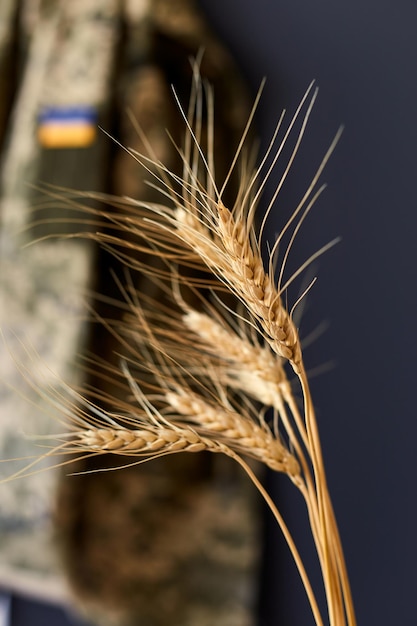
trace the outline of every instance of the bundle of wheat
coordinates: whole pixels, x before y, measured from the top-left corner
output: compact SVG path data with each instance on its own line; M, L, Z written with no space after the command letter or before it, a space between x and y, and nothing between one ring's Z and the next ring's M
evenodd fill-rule
M288 476L304 497L323 578L330 626L355 625L355 618L342 549L327 487L319 437L299 335L292 313L308 288L289 310L283 302L288 287L313 260L335 243L327 244L300 267L289 279L283 279L289 252L303 221L324 187L317 188L318 180L338 138L334 140L298 206L272 246L266 264L262 258L265 223L290 169L300 145L317 93L310 87L286 129L283 114L259 167L253 167L253 156L246 146L251 122L260 97L261 89L226 179L219 187L214 170L213 95L210 87L201 83L197 64L187 113L180 106L186 128L184 146L177 148L183 163L183 174L179 178L155 158L149 145L147 156L125 148L153 177L151 184L160 191L161 203L144 203L126 198L107 199L109 211L100 213L82 206L82 196L48 190L68 205L91 213L86 219L96 226L95 232L84 232L80 236L93 238L126 264L125 282L117 279L125 312L123 323L100 319L121 344L120 368L96 360L86 361L86 366L115 381L124 392L122 400L93 389L73 390L61 384L61 390L44 390L69 426L54 448L44 455L70 454L69 464L75 457L113 453L131 458L127 463L136 464L168 454L206 450L231 456L243 467L270 507L283 532L303 581L317 626L324 624L307 572L283 518L245 457L252 458ZM278 184L259 227L255 219L257 204L277 161L281 161L293 133L295 138ZM147 274L165 293L165 302L155 301L147 294L137 291L132 273ZM226 208L222 199L232 175L239 171L240 184L233 206ZM159 260L157 265L148 266L136 252L144 252ZM295 397L298 390L303 393L301 410ZM297 390L288 378L291 373L296 376ZM102 227L108 222L113 226L111 232ZM286 241L284 255L277 248ZM30 467L15 475L33 471Z

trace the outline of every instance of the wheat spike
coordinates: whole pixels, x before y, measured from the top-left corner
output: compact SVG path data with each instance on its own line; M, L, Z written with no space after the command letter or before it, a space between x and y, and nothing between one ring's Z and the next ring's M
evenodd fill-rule
M183 318L184 324L202 340L205 347L214 357L221 357L230 376L230 382L254 397L264 404L274 406L276 393L279 392L281 386L287 379L282 360L267 347L251 341L247 334L238 334L225 324L220 322L212 316L195 310L189 309Z
M280 294L275 288L274 281L269 274L265 272L263 261L252 248L250 241L250 235L246 231L245 225L241 220L237 221L221 202L217 206L219 230L224 247L229 253L228 257L234 271L234 280L231 287L250 310L253 315L260 323L273 350L280 356L292 362L296 368L301 360L301 347L297 330L287 311L282 304Z
M152 431L143 429L107 428L97 428L73 433L73 444L82 450L92 450L130 455L147 456L153 456L156 454L167 454L181 451L186 452L199 452L205 450L226 453L226 447L212 439L204 438L198 435L195 431L184 429L177 429L158 427Z
M294 478L299 476L300 470L297 460L284 446L279 440L275 439L269 429L260 427L251 420L243 418L241 414L221 406L216 406L209 403L204 399L192 393L183 391L178 393L170 392L165 396L168 402L180 416L197 424L207 432L212 434L219 439L226 442L229 446L242 454L251 456L261 461L273 470L283 472Z

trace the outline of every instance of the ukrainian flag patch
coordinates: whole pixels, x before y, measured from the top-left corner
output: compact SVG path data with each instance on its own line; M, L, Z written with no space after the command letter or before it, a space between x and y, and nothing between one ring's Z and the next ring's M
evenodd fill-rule
M97 113L95 108L88 106L66 106L54 107L50 106L43 108L39 115L38 134L38 139L41 145L46 148L80 148L89 146L95 141L97 130Z

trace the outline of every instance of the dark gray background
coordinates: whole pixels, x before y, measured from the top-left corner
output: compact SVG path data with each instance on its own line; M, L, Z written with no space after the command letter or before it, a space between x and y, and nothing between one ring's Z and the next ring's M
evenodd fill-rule
M268 81L257 122L266 141L283 106L292 111L313 78L321 89L293 180L277 205L270 231L271 237L292 200L293 206L340 124L346 129L323 178L329 185L303 229L293 257L294 264L338 234L343 241L319 261L318 282L309 297L301 331L327 319L330 328L305 353L309 368L333 359L336 367L314 379L313 387L331 489L348 562L359 625L416 625L416 572L416 451L417 419L415 407L416 369L417 258L416 245L417 209L415 196L417 121L417 2L410 0L291 1L203 0L202 4L219 34L232 50L254 92L264 74ZM266 561L261 607L262 625L303 626L312 623L295 572L287 567L285 547L277 540L275 527L267 521ZM286 503L291 524L297 526L302 540L306 532L301 508L291 489L277 479L270 482L278 501Z

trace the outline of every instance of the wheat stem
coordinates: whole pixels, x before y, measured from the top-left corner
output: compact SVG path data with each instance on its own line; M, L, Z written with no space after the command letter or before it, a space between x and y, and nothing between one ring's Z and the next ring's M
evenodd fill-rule
M324 560L323 576L327 592L329 615L331 624L345 624L344 605L348 614L350 626L355 626L356 622L349 582L338 536L338 532L335 533L335 519L328 491L320 442L315 414L305 370L302 366L298 371L304 399L304 407L307 430L309 440L317 494L318 509L323 540ZM340 584L344 591L344 603Z
M252 470L243 459L236 455L235 459L247 474L257 489L264 499L279 525L288 546L290 550L298 570L308 598L313 615L315 620L316 626L323 626L323 622L313 590L301 557L297 549L293 539L278 509L270 496Z

